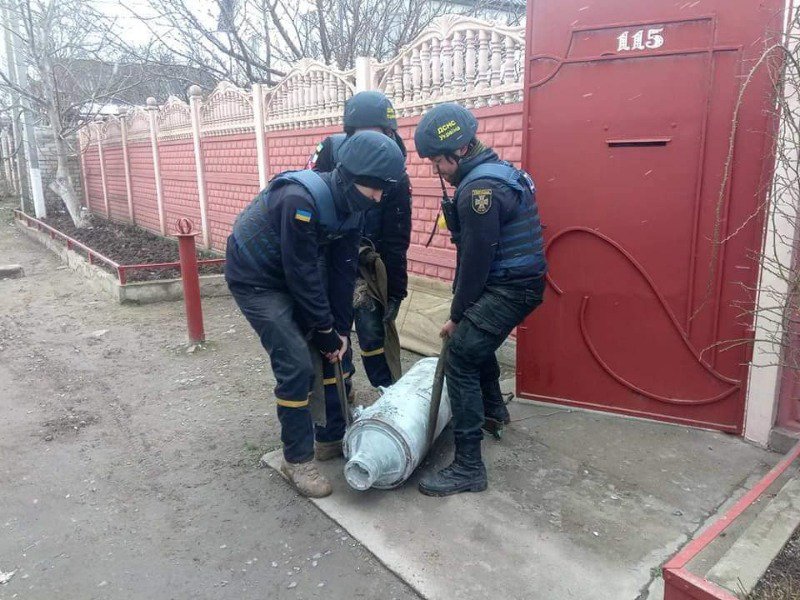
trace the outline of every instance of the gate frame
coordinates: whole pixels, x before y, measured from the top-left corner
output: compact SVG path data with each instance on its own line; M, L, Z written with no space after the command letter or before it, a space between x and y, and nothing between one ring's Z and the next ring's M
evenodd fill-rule
M763 447L768 447L773 429L781 426L800 433L800 401L791 397L796 387L787 375L786 368L781 366L776 358L781 356L780 347L770 340L776 338L780 320L775 318L774 309L777 297L786 297L789 292L789 283L773 274L762 259L757 287L756 316L754 323L754 343L750 360L745 401L744 438ZM793 269L800 266L800 256L797 251L800 237L785 219L772 219L775 206L768 203L761 254L782 265L792 265ZM786 0L783 28L785 45L789 44L790 34L800 35L800 31L788 31L792 15L800 5L797 0ZM773 160L773 187L778 174ZM772 123L774 132L778 130L779 124L776 117ZM783 198L774 198L775 204L782 204ZM792 240L791 245L785 240Z

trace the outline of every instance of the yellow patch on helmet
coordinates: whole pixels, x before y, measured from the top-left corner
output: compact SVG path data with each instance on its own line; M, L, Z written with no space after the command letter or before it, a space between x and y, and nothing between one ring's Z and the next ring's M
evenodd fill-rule
M437 128L437 133L440 141L443 141L447 139L462 130L455 120L451 120L446 123L442 125Z

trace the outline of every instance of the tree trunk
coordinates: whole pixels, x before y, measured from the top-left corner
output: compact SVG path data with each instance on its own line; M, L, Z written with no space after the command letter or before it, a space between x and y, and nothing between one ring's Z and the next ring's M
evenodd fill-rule
M89 222L82 208L80 199L76 193L74 184L69 173L67 152L64 141L57 137L56 140L56 147L58 167L55 179L48 185L52 191L60 196L75 226L79 228L86 226Z
M57 111L49 110L48 116L54 138L58 166L55 178L48 187L61 198L74 224L78 228L86 226L89 222L82 209L80 199L76 193L74 184L69 171L67 146L63 138Z

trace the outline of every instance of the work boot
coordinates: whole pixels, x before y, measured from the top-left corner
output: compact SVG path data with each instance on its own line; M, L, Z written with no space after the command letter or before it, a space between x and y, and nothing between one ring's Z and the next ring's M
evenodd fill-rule
M502 396L498 380L481 386L484 409L484 423L482 428L497 439L502 437L503 430L505 425L511 423L510 414L506 406L505 398Z
M337 441L327 442L323 442L315 441L314 456L317 461L327 461L343 455L343 443L342 439Z
M456 449L455 458L452 464L436 473L425 475L419 483L419 490L423 495L442 497L464 492L480 492L486 490L488 485L485 467L481 459L480 440L473 440L466 442L456 442Z
M303 496L311 498L320 498L328 496L332 493L332 488L330 483L327 478L320 473L316 464L313 460L302 463L290 463L283 459L281 466L281 472L286 476L293 487Z

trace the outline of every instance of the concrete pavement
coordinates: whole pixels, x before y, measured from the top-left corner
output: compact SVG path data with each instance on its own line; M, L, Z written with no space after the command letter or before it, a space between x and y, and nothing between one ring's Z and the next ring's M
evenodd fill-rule
M483 442L491 485L487 492L439 499L425 497L415 490L420 471L401 489L360 493L348 488L342 475L343 459L323 465L334 484L334 495L313 502L422 595L433 600L491 598L558 600L661 600L660 565L690 539L721 508L740 496L781 458L730 435L542 405L511 402L512 423L501 443L489 438ZM431 466L444 466L452 455L452 437L448 429L437 444ZM279 460L279 450L269 456L272 465Z

